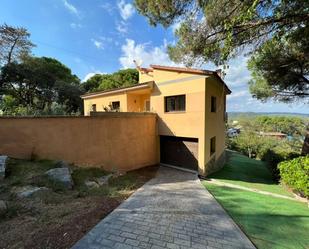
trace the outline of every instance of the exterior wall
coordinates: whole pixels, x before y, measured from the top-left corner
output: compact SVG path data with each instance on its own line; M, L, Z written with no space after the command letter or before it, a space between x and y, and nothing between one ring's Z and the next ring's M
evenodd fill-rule
M128 111L127 106L127 97L126 93L120 93L116 94L113 94L104 96L100 96L91 98L84 99L84 112L85 116L89 116L90 114L91 108L93 104L96 104L96 107L97 111L104 111L103 107L108 107L111 102L116 101L120 101L120 111L125 112L127 112Z
M224 165L225 159L224 153L225 149L225 102L226 94L224 86L214 77L210 77L206 79L206 87L205 98L206 102L205 117L205 163L206 161L204 174L207 175L219 169ZM215 136L216 138L216 152L212 155L210 155L210 139ZM216 107L216 113L211 112L211 95L217 98Z
M143 83L145 82L152 81L154 80L153 73L153 72L146 73L144 72L139 71L139 83Z
M198 150L198 158L199 170L202 175L205 163L204 153L205 149L204 147L205 127L205 80L206 76L202 75L196 75L185 73L181 73L162 70L154 70L154 77L155 83L151 98L151 109L157 113L158 117L158 134L163 135L198 138L199 147ZM180 94L186 94L186 112L172 112L166 113L164 105L164 96L182 95Z
M144 112L145 110L145 102L146 100L150 100L150 95L148 94L132 94L128 93L127 96L127 111L130 112Z
M106 170L111 171L117 170L122 171L127 171L158 163L157 156L156 116L152 114L110 113L106 113L96 117L62 117L14 118L0 118L0 135L1 139L0 148L0 154L4 154L15 158L30 159L33 155L40 159L64 160L85 167L93 166L100 167Z

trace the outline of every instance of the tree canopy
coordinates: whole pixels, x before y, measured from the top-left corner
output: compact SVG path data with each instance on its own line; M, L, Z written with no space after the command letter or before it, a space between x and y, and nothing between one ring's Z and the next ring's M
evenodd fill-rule
M172 60L184 63L189 66L198 63L213 62L217 65L227 64L228 60L245 51L253 56L249 68L254 75L250 85L252 94L259 99L267 99L274 96L283 101L289 101L309 96L308 83L308 45L309 1L301 0L272 1L266 0L186 0L171 1L163 0L135 0L135 6L140 13L148 18L151 25L161 24L165 27L178 23L182 24L176 31L177 43L168 47L168 53ZM279 75L284 71L283 80Z
M121 87L125 87L133 85L138 83L138 71L135 69L124 69L111 74L97 74L93 76L85 82L83 84L83 88L84 88L86 92L92 92L100 90L107 90Z
M37 57L25 56L21 62L12 62L2 67L0 75L0 94L6 98L14 107L25 107L31 110L49 110L54 102L65 106L67 112L76 112L80 107L81 103L80 96L82 92L80 88L79 80L77 76L72 74L71 70L60 62L52 58L42 57Z
M29 54L31 50L35 45L29 40L30 36L30 33L24 28L20 27L16 27L10 26L6 24L2 24L4 25L0 25L0 66L3 65L7 64L20 59L23 55L25 55Z

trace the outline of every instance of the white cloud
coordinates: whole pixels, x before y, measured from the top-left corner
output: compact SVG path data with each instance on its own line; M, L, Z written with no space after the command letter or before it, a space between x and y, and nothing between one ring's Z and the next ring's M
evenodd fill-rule
M95 39L91 39L91 40L96 48L99 49L104 49L103 42Z
M97 74L106 74L106 73L99 71L94 71L96 72L91 72L85 75L85 76L82 81L83 82L85 82L93 76Z
M69 0L63 0L64 5L66 9L70 11L71 13L77 15L78 17L80 13L79 12L77 8L72 4L67 1Z
M147 66L150 64L157 64L173 66L177 66L177 64L176 64L170 60L167 53L166 52L166 48L163 44L163 46L159 46L151 47L147 43L141 44L136 44L135 40L130 39L126 39L126 43L121 46L122 54L122 55L119 59L120 64L124 68L130 68L135 67L133 60L139 61L139 62L147 64Z
M233 92L231 93L233 94L229 95L228 96L229 101L230 99L242 97L250 95L249 94L248 90L242 90Z
M130 3L126 3L125 0L120 0L117 4L118 8L120 12L120 14L123 20L128 20L133 15L135 11L134 6Z
M112 13L114 9L114 7L109 3L104 3L99 6L110 14L112 14Z
M122 21L118 22L116 22L116 28L119 33L124 34L128 32L128 24L126 22Z
M72 23L71 22L70 27L74 29L82 28L84 26L78 23Z
M108 44L113 44L114 42L113 38L111 37L107 37L101 36L95 39L94 38L92 39L91 40L94 45L97 49L104 49L104 47Z

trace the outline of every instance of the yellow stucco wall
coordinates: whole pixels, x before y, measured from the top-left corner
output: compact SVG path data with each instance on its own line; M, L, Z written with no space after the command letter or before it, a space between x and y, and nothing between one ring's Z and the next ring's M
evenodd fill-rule
M1 139L0 148L0 153L15 158L28 159L32 156L43 159L62 160L84 167L97 166L109 171L127 171L158 163L157 156L157 151L156 116L152 114L103 113L105 114L98 117L46 117L28 118L24 117L20 118L0 118L0 135Z
M221 166L222 162L217 161L222 157L225 149L225 104L226 92L224 86L214 77L210 77L206 79L206 90L205 95L206 103L205 116L206 114L205 131L205 161L206 163L205 174L208 174L216 170ZM216 152L212 155L210 155L210 140L212 137L216 137ZM211 112L211 96L215 96L217 100L216 104L217 108L215 113ZM211 162L211 160L215 160L219 165L218 166L215 162Z
M154 69L154 71L149 73L139 73L139 82L155 81L150 97L150 111L156 113L158 117L158 135L165 135L183 137L197 138L199 143L198 148L198 155L199 173L205 175L215 170L218 166L215 162L222 158L225 147L225 130L224 109L225 88L217 77L198 74L171 71L159 69ZM121 101L121 112L141 112L145 110L145 100L149 98L149 94L139 94L127 92L128 93L117 94L88 99L84 99L85 115L89 114L89 109L93 103L97 103L97 111L104 111L102 106L106 106L112 101ZM165 105L164 97L178 95L186 95L186 110L183 112L171 112L165 113ZM216 136L216 153L210 156L210 138ZM217 97L217 109L216 113L210 113L211 100L211 96ZM159 152L159 138L157 142Z
M203 173L205 162L204 154L205 148L204 142L205 132L205 75L198 75L160 70L155 70L154 73L155 85L151 97L151 110L154 110L158 116L158 131L159 135L166 135L184 137L198 138L198 161L200 173ZM166 113L164 107L164 96L182 95L185 94L186 102L186 110L183 112L170 112Z
M99 111L104 111L103 107L108 107L109 104L114 101L120 101L120 111L122 112L126 112L128 111L127 106L127 97L126 93L116 93L118 94L113 94L102 96L95 97L84 99L84 114L87 116L89 116L93 104L96 104L96 110Z
M143 83L145 82L152 81L154 80L153 73L153 72L146 73L144 72L139 71L139 83Z
M148 94L132 94L128 93L127 96L127 111L130 112L144 112L145 110L145 101L150 99L150 95Z

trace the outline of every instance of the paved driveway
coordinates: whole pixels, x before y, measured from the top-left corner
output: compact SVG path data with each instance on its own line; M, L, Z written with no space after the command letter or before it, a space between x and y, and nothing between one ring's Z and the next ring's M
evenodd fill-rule
M161 166L156 177L147 183L103 220L97 225L83 238L72 248L79 249L124 248L128 249L139 248L147 248L156 249L169 248L173 249L184 248L206 249L211 248L255 248L252 244L216 201L202 185L196 175Z

